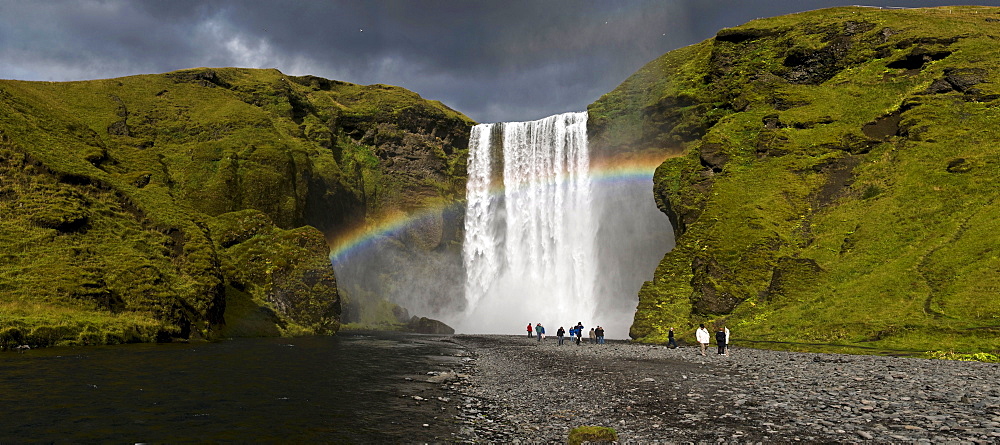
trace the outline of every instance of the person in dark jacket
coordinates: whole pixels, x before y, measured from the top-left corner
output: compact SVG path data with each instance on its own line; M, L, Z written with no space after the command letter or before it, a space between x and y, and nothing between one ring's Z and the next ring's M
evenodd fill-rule
M563 345L564 341L564 336L566 332L564 328L560 327L557 331L558 345Z
M669 330L668 335L668 346L671 348L676 348L678 347L677 343L675 339L674 329L672 326Z
M605 332L603 328L601 326L597 326L595 330L595 333L597 337L597 344L604 344L604 336Z

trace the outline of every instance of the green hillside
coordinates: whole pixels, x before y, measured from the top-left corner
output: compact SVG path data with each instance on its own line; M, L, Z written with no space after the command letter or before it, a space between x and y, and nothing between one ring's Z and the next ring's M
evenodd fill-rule
M0 273L0 346L115 343L179 338L335 332L340 325L341 295L329 264L327 238L391 211L410 210L434 201L459 199L464 191L465 150L471 121L459 113L401 88L382 85L362 86L312 77L288 77L277 70L192 69L164 74L79 82L0 81ZM420 240L431 247L450 240Z
M654 192L657 204L670 218L677 234L676 248L665 256L652 279L643 286L631 336L645 342L663 342L672 325L690 342L697 323L726 323L738 344L813 349L817 344L911 351L998 352L1000 343L1000 185L1000 8L966 7L885 10L863 7L842 7L758 20L719 32L715 38L667 54L649 64L590 107L592 143L609 152L653 152L674 155L656 170Z

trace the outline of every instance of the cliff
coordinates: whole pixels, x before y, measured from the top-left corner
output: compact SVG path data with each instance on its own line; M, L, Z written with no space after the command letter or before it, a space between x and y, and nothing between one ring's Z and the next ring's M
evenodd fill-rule
M402 88L382 85L362 86L309 76L293 78L276 70L202 69L83 82L0 81L0 269L0 345L102 344L179 338L336 332L341 322L342 293L330 265L328 239L389 212L409 211L431 203L460 199L464 191L464 166L470 120L459 113ZM429 249L454 241L440 230L403 244L403 249Z
M1000 285L998 175L1000 171L1000 51L1000 8L960 7L885 10L865 7L844 7L758 20L719 32L714 38L667 54L651 62L591 107L591 141L606 153L655 153L670 157L656 170L653 195L659 208L668 215L676 233L676 248L664 256L651 280L641 290L631 336L645 342L664 342L671 325L685 338L698 323L725 323L743 344L807 347L766 342L860 346L889 350L978 352L1000 350Z

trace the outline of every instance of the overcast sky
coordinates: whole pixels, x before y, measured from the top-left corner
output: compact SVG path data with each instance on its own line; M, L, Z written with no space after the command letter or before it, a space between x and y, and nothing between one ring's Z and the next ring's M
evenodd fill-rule
M672 0L650 1L517 0L391 1L230 1L0 0L0 78L57 81L91 79L164 72L201 66L275 68L292 75L312 75L362 84L382 83L403 86L429 99L439 100L480 122L533 120L561 112L580 111L652 59L668 51L712 37L718 29L738 25L751 19L852 3L848 1L818 0ZM874 6L945 6L955 1L912 0L908 1L878 0ZM976 2L996 6L1000 0Z

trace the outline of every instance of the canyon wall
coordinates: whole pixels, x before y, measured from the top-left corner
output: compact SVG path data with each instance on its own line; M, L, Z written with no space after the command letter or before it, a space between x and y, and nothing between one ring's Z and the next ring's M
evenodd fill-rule
M1000 319L998 237L1000 150L1000 73L996 41L1000 35L1000 9L981 7L894 9L842 7L758 20L719 32L714 38L669 53L653 61L590 107L592 145L610 155L655 153L670 157L655 171L653 195L659 207L671 219L677 246L662 259L654 277L643 286L630 336L643 341L664 342L671 326L690 342L698 323L727 323L736 339L763 346L779 342L837 344L904 350L996 350Z
M405 212L443 201L459 201L464 193L465 154L471 121L460 113L401 88L383 85L362 86L309 76L296 78L275 70L201 69L73 83L0 81L0 242L2 246L0 342L4 345L97 344L182 338L336 332L340 325L342 308L360 310L339 285L330 266L328 241L344 231L370 223L388 213ZM438 214L434 228L408 235L399 250L430 251L458 243L457 224Z

